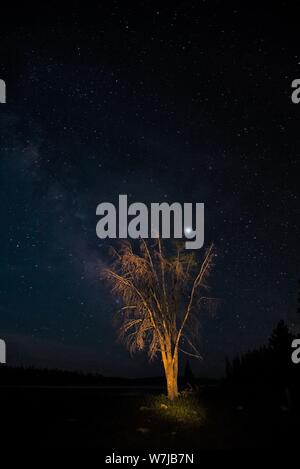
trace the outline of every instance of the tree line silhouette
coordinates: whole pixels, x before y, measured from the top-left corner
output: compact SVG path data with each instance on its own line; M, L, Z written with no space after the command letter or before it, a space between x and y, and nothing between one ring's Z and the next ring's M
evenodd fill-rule
M295 365L291 359L292 350L291 345L294 338L285 322L281 320L274 329L267 344L256 349L237 356L230 360L226 357L225 364L225 382L232 384L261 384L276 383L281 386L296 385L300 388L300 365ZM32 367L13 367L5 365L0 365L0 385L30 385L49 386L53 385L64 386L106 386L151 385L164 386L164 380L163 376L144 378L132 378L104 376L98 373L88 373L56 369L40 369ZM179 377L180 386L199 384L204 384L215 380L200 379L193 375L191 364L187 361L183 376Z
M300 384L300 366L293 363L291 359L292 351L291 345L294 337L286 323L281 319L274 329L269 339L268 344L261 347L255 350L249 351L241 355L236 356L232 360L226 359L225 372L226 380L233 383L277 383L284 386L289 384L296 383Z

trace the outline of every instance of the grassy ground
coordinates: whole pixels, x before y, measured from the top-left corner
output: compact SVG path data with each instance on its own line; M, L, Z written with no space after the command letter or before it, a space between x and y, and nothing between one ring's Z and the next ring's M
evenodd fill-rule
M293 444L293 436L297 437L297 419L295 414L276 401L272 402L269 395L263 396L260 389L247 389L247 393L234 390L210 387L202 389L196 397L181 397L172 404L163 395L142 393L133 389L125 391L90 389L0 389L1 413L2 428L5 428L4 444L11 442L16 446L23 444L40 447L97 447L109 450L134 449L174 450L211 448L260 447L267 448Z
M181 395L173 401L169 401L165 394L161 394L148 397L148 406L141 407L140 410L149 411L153 417L163 421L168 424L180 426L187 429L190 427L198 427L204 424L206 412L204 407L202 407L199 400L196 396L192 395L185 396Z

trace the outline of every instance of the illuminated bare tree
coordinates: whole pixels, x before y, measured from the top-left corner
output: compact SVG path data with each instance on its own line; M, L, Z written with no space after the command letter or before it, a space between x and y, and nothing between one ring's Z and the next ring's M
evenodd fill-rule
M130 351L147 350L151 360L157 353L161 354L167 383L168 398L172 400L178 395L178 357L179 351L195 357L201 358L197 349L196 344L200 322L200 314L205 306L212 307L216 304L215 299L208 296L208 287L207 280L213 266L216 253L213 245L206 249L202 261L197 261L196 251L187 251L178 243L169 255L161 240L157 238L152 245L141 238L135 251L129 241L123 242L119 250L113 250L113 261L110 267L104 270L104 277L110 281L113 293L122 298L123 306L117 316L120 321L119 337L125 341Z

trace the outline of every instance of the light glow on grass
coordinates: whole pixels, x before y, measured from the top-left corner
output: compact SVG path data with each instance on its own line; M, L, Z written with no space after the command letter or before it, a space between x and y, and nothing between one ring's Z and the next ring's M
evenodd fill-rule
M150 409L154 411L156 415L163 419L191 426L197 426L202 424L205 419L205 409L202 408L197 398L193 396L184 396L180 395L173 401L169 400L166 395L160 395L150 397Z

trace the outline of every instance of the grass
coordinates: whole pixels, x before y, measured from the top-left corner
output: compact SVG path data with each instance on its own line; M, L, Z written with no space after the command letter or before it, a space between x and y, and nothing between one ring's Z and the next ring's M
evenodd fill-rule
M167 421L182 424L188 426L199 426L205 421L205 410L201 407L197 398L191 395L186 396L180 395L173 401L169 400L166 395L160 395L158 396L153 396L149 397L148 407L147 408L155 413L159 417Z

